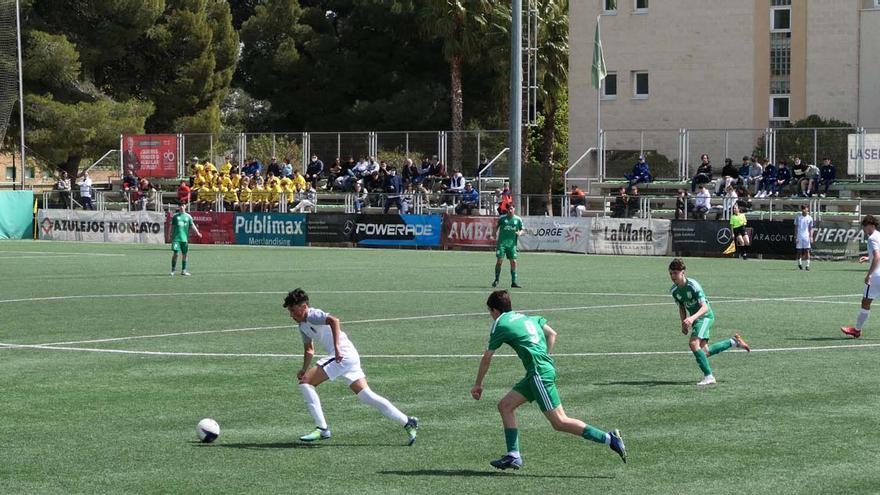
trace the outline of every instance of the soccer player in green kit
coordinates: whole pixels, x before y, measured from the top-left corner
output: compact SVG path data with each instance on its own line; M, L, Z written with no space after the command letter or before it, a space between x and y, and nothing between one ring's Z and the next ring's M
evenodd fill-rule
M508 258L510 265L511 277L512 281L511 288L522 288L517 282L517 237L523 233L523 223L521 217L515 215L515 209L513 204L510 204L506 214L499 217L496 229L496 253L497 261L495 267L495 278L492 284L493 289L498 284L504 257Z
M738 347L750 352L750 348L738 333L731 338L709 345L710 331L714 323L714 313L711 308L701 285L695 280L686 277L686 268L682 259L674 258L669 266L670 278L674 283L670 290L672 296L678 305L681 319L681 331L686 336L690 331L689 346L695 357L704 377L697 385L702 386L716 384L715 380L707 358L733 347Z
M497 404L503 423L508 452L505 456L490 462L491 466L501 469L519 469L523 464L519 449L519 440L515 410L524 403L537 401L540 408L555 430L570 433L598 443L606 444L626 462L626 450L619 430L615 429L607 433L566 415L556 389L556 372L553 360L550 356L557 335L542 316L528 316L512 311L509 293L505 290L498 290L489 295L487 302L489 314L494 320L487 348L483 355L471 394L475 400L480 400L483 390L483 380L488 370L495 351L506 343L512 347L524 365L527 375Z
M173 253L172 260L172 269L169 275L174 276L179 251L182 255L182 268L181 275L186 276L192 275L187 270L188 238L189 229L192 228L197 236L201 238L201 235L192 218L186 211L186 203L180 203L178 212L171 219L171 226L172 230L171 237L172 249Z

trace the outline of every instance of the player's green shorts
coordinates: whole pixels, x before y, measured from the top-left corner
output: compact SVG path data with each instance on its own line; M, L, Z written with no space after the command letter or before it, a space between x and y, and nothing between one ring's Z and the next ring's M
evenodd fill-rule
M517 249L515 243L504 243L506 244L501 244L496 247L496 258L503 258L505 257L510 260L514 260L517 259Z
M710 314L702 317L693 323L692 327L692 331L690 335L691 339L695 337L708 340L710 337L710 332L714 322L714 314Z
M558 394L555 382L555 373L545 373L541 375L528 376L513 386L513 390L522 395L530 402L537 401L542 412L553 410L561 405L561 401Z
M185 256L188 252L188 242L178 241L172 241L172 251L176 253L181 251Z

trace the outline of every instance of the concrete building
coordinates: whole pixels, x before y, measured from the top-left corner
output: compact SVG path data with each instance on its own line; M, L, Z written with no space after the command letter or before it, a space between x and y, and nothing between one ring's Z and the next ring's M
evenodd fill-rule
M590 85L596 17L601 15L601 35L608 76L601 90L601 122L608 149L654 150L671 158L686 155L693 165L701 152L708 152L718 168L726 155L738 162L742 155L750 153L765 128L781 127L812 114L837 119L880 133L880 0L573 0L570 5L570 132L569 155L574 160L597 143L597 91ZM687 154L680 150L679 128L691 129ZM595 176L595 160L586 160L591 163L577 171L580 176ZM724 129L755 129L751 131L720 131Z

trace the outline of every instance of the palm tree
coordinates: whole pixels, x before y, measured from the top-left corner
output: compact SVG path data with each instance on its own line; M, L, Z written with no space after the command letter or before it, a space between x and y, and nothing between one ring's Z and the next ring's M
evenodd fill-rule
M556 138L556 126L557 112L567 93L568 61L569 48L568 35L569 31L568 20L569 0L539 0L538 57L538 99L543 117L541 148L540 156L543 170L543 180L542 189L547 195L547 211L552 214L552 190L554 149Z

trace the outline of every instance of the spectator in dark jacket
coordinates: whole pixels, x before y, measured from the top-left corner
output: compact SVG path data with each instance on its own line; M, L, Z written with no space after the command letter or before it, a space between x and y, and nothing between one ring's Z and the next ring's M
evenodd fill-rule
M402 210L401 199L401 195L403 191L400 177L396 175L396 170L394 167L390 167L384 180L384 189L386 196L384 208L384 212L386 215L393 204L397 209L399 214Z
M794 195L796 196L800 195L799 193L805 189L804 184L808 178L806 176L807 166L799 157L795 157L791 168L792 176L792 180L791 182Z
M313 189L317 189L317 184L320 179L323 178L324 172L324 163L318 158L316 154L311 154L311 160L307 166L305 177L306 181L312 184Z
M676 206L675 219L687 219L689 214L693 209L693 202L689 201L684 189L680 189L677 191L676 202Z
M717 182L715 192L717 196L721 196L727 189L727 187L736 183L739 177L739 170L733 163L731 158L725 158L725 164L721 173L721 177Z
M791 170L788 168L786 160L781 160L777 172L774 195L778 196L781 190L785 195L785 189L790 185L791 181Z
M261 175L262 171L262 165L260 161L255 158L251 158L248 164L244 168L243 172L244 176L253 177Z
M621 187L619 190L619 195L616 197L612 206L612 216L615 218L625 218L629 216L628 212L629 208L629 198L626 187Z
M764 198L770 196L775 192L777 171L775 165L771 163L766 158L761 160L763 167L762 178L759 191L755 198Z
M403 184L418 183L420 174L418 166L415 165L412 159L408 158L404 162L402 169L401 176Z
M823 163L820 169L820 179L819 184L824 186L824 190L819 196L824 198L827 194L830 186L835 182L836 176L836 168L831 162L830 158L823 158Z
M632 187L639 183L650 183L653 179L649 170L649 166L646 162L645 156L640 155L637 162L633 166L632 173L623 175L629 182L629 187Z
M749 178L750 157L746 156L743 156L742 163L738 170L738 179L737 183L743 185L747 185Z
M464 192L462 193L460 201L455 210L456 214L463 215L472 215L474 210L479 208L479 192L474 189L471 182L466 182Z
M696 172L691 181L691 192L694 193L698 185L707 183L712 180L712 169L708 154L701 154L701 163L698 167Z
M281 164L277 160L276 156L272 156L269 163L267 167L267 177L269 173L277 177L282 177L281 168Z
M628 202L628 217L635 217L639 213L640 209L640 197L638 189L636 186L633 186L630 191Z

